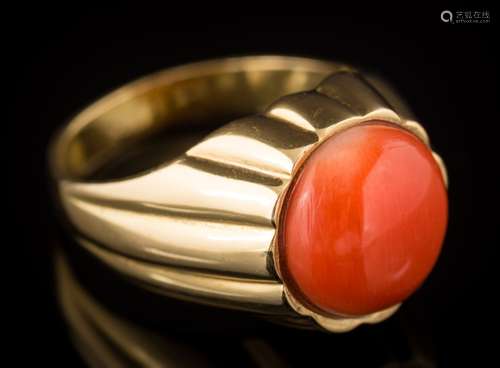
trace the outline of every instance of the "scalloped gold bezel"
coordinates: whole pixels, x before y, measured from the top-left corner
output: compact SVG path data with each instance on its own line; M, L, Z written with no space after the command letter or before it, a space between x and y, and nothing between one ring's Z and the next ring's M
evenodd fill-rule
M429 138L424 128L415 120L403 118L393 110L385 106L377 108L370 107L377 103L370 100L365 100L367 106L360 106L365 107L368 112L362 116L354 116L335 122L322 131L314 130L319 137L318 141L304 149L297 158L292 173L292 179L280 195L277 202L274 218L278 228L273 239L272 250L274 265L278 275L284 285L284 296L291 307L299 314L313 319L322 327L330 331L341 332L349 331L363 323L377 323L389 317L397 311L401 303L392 306L386 309L362 316L348 316L340 314L330 315L319 313L310 309L296 298L287 286L280 269L279 248L280 229L287 195L293 183L293 178L298 174L310 155L326 140L347 129L376 120L394 124L410 132L422 141L431 150ZM432 151L432 155L440 169L445 186L448 185L447 173L443 162L438 154ZM305 119L290 108L289 112L282 110L280 116L294 116L304 124ZM268 111L272 114L272 106ZM316 89L321 90L322 84ZM329 83L328 80L322 83Z

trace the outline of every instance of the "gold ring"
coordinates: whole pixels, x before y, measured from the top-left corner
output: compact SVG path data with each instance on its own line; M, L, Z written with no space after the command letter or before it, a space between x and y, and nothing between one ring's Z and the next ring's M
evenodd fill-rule
M50 166L58 202L77 242L104 263L148 289L185 300L258 313L298 326L311 325L337 332L348 331L362 323L374 323L386 319L418 288L432 269L439 255L446 228L447 217L446 172L441 158L430 149L428 135L394 91L379 78L358 71L347 65L312 59L280 56L252 56L195 63L168 69L130 83L105 96L76 115L55 138L50 149ZM153 140L161 141L161 151L141 157L154 160L137 168L134 147L150 147ZM219 127L200 140L195 140L216 122ZM121 169L113 171L118 162Z

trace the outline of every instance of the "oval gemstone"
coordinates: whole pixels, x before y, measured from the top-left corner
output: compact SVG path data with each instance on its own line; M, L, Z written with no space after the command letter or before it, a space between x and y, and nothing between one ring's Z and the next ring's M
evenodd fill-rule
M394 125L374 120L368 124L352 127L329 138L311 154L296 177L289 191L281 222L279 242L280 267L285 283L294 296L311 309L325 314L363 315L384 309L402 301L415 291L431 271L439 255L447 224L447 195L441 172L428 147L412 134Z

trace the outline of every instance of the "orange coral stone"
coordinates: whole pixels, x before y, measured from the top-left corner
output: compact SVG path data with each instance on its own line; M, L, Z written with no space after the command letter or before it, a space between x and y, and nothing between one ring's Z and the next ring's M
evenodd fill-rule
M447 194L440 170L427 146L412 134L394 125L378 121L373 121L368 124L352 127L328 139L312 153L303 166L288 194L287 203L283 213L279 245L280 268L286 284L294 296L312 310L329 314L362 315L378 311L403 301L419 286L431 271L439 255L447 224Z

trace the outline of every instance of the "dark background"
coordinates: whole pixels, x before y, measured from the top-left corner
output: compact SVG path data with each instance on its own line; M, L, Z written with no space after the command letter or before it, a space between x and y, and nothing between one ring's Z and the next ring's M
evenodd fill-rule
M407 10L403 13L339 12L334 15L325 10L323 17L241 17L230 14L195 18L164 9L142 15L135 7L123 7L118 11L74 9L66 14L38 11L3 14L12 21L5 30L4 57L11 64L5 71L7 80L15 83L8 92L15 97L7 106L14 114L3 124L8 126L5 181L9 182L9 215L15 223L6 230L14 230L14 237L4 241L4 248L16 251L2 259L9 270L4 283L15 288L4 297L15 311L8 323L14 322L15 332L8 335L20 366L32 363L69 366L78 366L82 364L70 341L54 295L52 264L52 243L58 232L48 189L45 156L50 135L73 114L98 97L132 79L168 66L220 56L271 53L282 53L345 61L379 73L387 78L408 101L427 130L436 151L441 154L448 168L450 211L449 227L442 254L435 269L425 284L403 307L397 315L381 325L364 327L346 336L297 331L260 322L222 323L218 331L214 326L197 333L195 329L181 335L184 340L208 349L230 341L233 347L244 336L263 338L288 364L301 366L311 359L338 359L337 366L381 366L409 362L418 366L450 366L469 358L477 363L490 357L488 330L494 333L491 296L497 292L492 252L499 243L490 237L498 227L490 215L494 209L494 171L498 169L497 108L498 62L496 50L497 15L492 8L477 7L471 2L471 6L449 10L490 10L491 23L480 25L445 24L440 21L441 8ZM230 348L231 352L213 358L214 365L255 366L255 360L244 351ZM127 316L140 315L131 296L121 312ZM218 313L204 309L196 312L197 318ZM238 315L230 321L247 321L247 316ZM118 298L127 298L127 292L120 291Z

